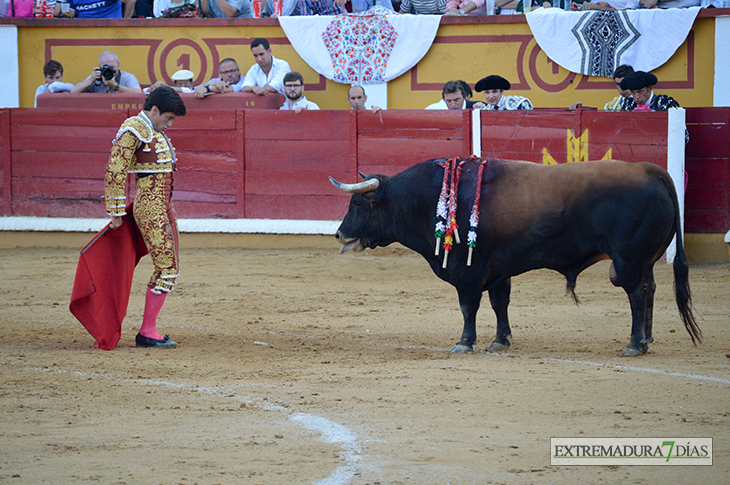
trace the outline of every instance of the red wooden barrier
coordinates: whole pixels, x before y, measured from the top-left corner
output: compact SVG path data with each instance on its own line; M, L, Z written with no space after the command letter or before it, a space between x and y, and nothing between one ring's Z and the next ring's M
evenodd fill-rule
M482 156L531 161L538 163L567 163L607 158L631 161L651 161L667 169L667 113L611 113L583 110L575 112L537 109L532 111L503 111L481 112L482 132Z
M690 143L686 152L686 170L688 174L688 183L686 195L686 219L685 230L689 232L727 232L730 228L730 108L687 108L686 122L690 137Z
M580 130L589 146L589 159L612 158L632 162L649 161L667 169L667 113L661 112L628 113L624 112L613 113L596 112L581 112L580 121Z
M481 145L481 151L483 157L533 161L542 164L545 156L558 163L565 163L568 157L567 140L567 134L570 129L576 136L580 136L580 113L567 111L563 112L557 112L553 110L545 112L536 111L485 111L481 113L482 134Z
M11 110L7 109L0 109L0 215L7 216L11 215L11 202L12 198L11 185L12 176L11 163L11 141L10 118Z
M11 131L11 157L12 189L11 210L13 215L94 217L104 216L105 212L103 201L103 175L112 141L120 125L127 116L127 111L93 110L41 110L22 108L12 110L9 126Z
M176 119L168 132L178 157L177 171L174 175L174 196L176 209L182 217L195 218L214 217L239 218L239 204L238 183L236 175L239 169L239 147L238 134L242 129L238 122L236 110L188 110L187 115Z
M176 120L169 132L179 159L175 180L175 198L179 216L185 218L250 218L338 220L345 212L349 197L329 184L329 174L344 182L358 181L357 172L393 174L426 159L471 154L471 111L385 111L375 114L365 111L311 111L299 113L275 110L196 109ZM104 217L103 174L112 141L121 122L138 110L98 110L0 109L0 214L23 216ZM566 112L537 110L526 113L482 113L482 156L529 160L539 163L561 163L608 157L632 161L647 160L666 167L667 113L607 113L591 111ZM730 227L730 108L699 108L686 110L690 136L686 160L689 183L686 200L686 230L690 232L726 232Z
M466 157L472 153L470 110L412 111L381 111L375 114L368 111L357 111L357 158L360 171L367 174L377 173L389 175L393 175L419 162L434 158Z
M356 117L356 111L304 111L300 113L289 111L249 111L245 113L244 145L245 149L245 218L272 218L323 220L340 218L346 211L348 196L332 187L328 179L329 174L342 180L354 180L357 172L357 156L354 138Z
M84 93L47 93L40 94L37 98L37 108L74 109L142 110L147 95L122 93L106 94ZM285 102L285 97L278 93L261 96L251 93L230 93L209 95L202 99L198 99L191 93L181 94L188 110L208 109L213 110L256 109L278 109Z

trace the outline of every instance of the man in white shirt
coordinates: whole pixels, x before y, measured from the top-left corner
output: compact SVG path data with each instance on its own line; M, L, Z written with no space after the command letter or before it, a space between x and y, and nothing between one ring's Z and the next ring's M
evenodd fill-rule
M365 93L364 87L357 85L352 85L348 90L348 102L353 110L366 110L367 95ZM377 106L373 106L369 109L372 113L376 113L382 109Z
M287 99L282 107L280 107L280 110L292 110L299 114L303 110L318 110L320 109L317 104L307 100L303 94L304 90L303 76L297 72L289 72L284 76L283 83Z
M291 71L289 64L285 60L276 59L271 53L269 42L263 38L256 38L251 44L251 50L256 63L250 68L245 77L241 91L244 92L253 92L258 95L264 95L277 92L286 95L283 84L283 79L285 75Z

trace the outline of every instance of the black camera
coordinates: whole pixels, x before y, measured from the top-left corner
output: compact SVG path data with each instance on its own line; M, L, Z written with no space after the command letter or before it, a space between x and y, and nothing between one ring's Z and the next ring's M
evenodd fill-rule
M114 68L106 64L102 66L100 71L103 78L108 81L112 79L116 76L116 72Z

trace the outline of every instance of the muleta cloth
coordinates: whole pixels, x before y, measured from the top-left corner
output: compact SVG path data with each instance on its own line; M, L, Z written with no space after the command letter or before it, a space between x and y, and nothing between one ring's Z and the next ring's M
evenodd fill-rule
M138 261L149 252L134 221L132 204L128 204L121 228L113 229L108 225L98 233L80 253L70 304L70 311L96 340L95 347L104 350L112 350L120 340L122 323L127 311L134 271Z
M440 23L441 15L400 15L382 7L374 7L364 12L331 16L285 16L278 19L289 41L299 55L312 69L329 79L341 83L367 85L384 83L396 78L416 65L431 47Z
M171 77L172 80L175 81L193 80L194 76L193 72L189 70L183 69L184 70L179 70L174 73Z
M620 85L622 90L638 90L648 86L653 86L657 84L658 80L656 76L650 73L640 71L636 71L626 76L625 76Z
M624 64L630 65L636 70L651 71L666 63L684 42L699 12L699 6L690 8L650 9L600 12L568 12L555 8L539 8L526 14L527 22L538 45L550 59L568 71L591 76L611 77L615 67Z
M511 86L510 82L506 79L500 76L496 75L490 75L478 81L475 86L475 91L480 92L497 89L504 90L509 90Z

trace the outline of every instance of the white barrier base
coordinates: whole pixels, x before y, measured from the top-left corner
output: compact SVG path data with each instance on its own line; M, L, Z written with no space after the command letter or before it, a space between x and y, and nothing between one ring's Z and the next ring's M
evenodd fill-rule
M285 220L255 219L179 219L178 224L180 233L216 233L249 234L334 235L341 221ZM60 218L28 217L0 217L0 231L30 231L53 232L83 232L96 233L109 223L109 219L103 218Z

